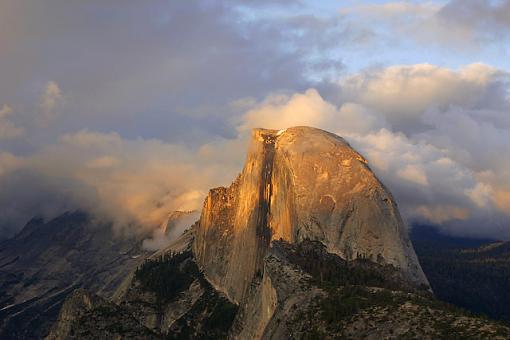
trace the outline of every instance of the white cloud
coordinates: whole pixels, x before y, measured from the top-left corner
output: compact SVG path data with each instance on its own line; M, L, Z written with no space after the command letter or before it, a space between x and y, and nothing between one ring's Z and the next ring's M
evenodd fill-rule
M163 221L161 227L154 230L150 238L144 240L142 245L145 249L152 250L158 250L168 246L170 242L180 236L184 231L192 226L194 222L198 221L200 218L201 211L197 210L189 211L191 210L179 210L179 211L188 213L182 216L170 214L167 219Z
M491 106L490 99L491 91L497 91L499 86L504 86L508 79L508 75L487 65L481 64L473 64L463 67L457 71L429 64L420 64L416 65L400 65L363 72L342 78L339 82L342 101L352 101L363 105L379 112L396 128L404 131L415 130L425 123L423 117L424 113L430 109L444 110L452 106L456 106L466 109ZM491 105L500 104L496 102Z
M200 210L208 190L220 184L228 184L240 169L243 158L245 144L240 139L232 141L221 141L205 144L196 150L181 145L165 143L154 139L126 139L115 133L100 133L83 130L76 133L63 135L58 143L46 146L35 154L20 158L0 152L0 182L13 184L18 183L14 186L5 186L0 193L0 204L13 196L13 203L3 209L5 216L21 216L27 208L31 216L23 216L27 219L44 212L38 211L37 202L42 199L39 195L12 196L13 191L26 193L39 187L57 194L59 198L54 204L58 207L68 209L82 209L114 221L118 230L129 231L131 225L140 226L146 229L156 229L170 212L177 210ZM45 204L44 208L52 214L61 212L58 208L50 209ZM232 151L225 155L224 150Z
M419 184L423 186L428 186L429 184L427 177L424 170L421 168L415 165L408 164L402 169L398 170L397 175L402 178L415 183Z
M326 121L330 122L334 118L337 113L336 107L324 100L315 89L310 89L303 93L297 93L291 96L285 95L272 95L267 98L261 103L244 115L242 124L239 129L244 130L256 127L262 127L278 129L300 125L323 126Z
M339 108L323 99L316 89L309 89L302 93L298 93L291 95L278 94L270 96L260 103L255 105L242 117L242 121L239 128L241 131L256 127L261 127L277 129L281 129L292 126L305 125L320 127L333 131L345 131L368 132L377 127L382 127L386 125L383 117L379 117L372 111L366 107L355 103L346 103Z
M474 192L480 184L474 171L448 157L448 152L423 141L414 141L401 133L390 132L384 128L376 132L366 135L351 134L345 136L364 155L385 184L393 191L403 211L409 219L422 218L436 222L448 222L448 215L457 220L461 214L447 214L446 211L463 211L463 219L476 215L477 206L473 200L473 196L467 193ZM447 210L434 208L437 206L450 206ZM432 218L435 212L439 216Z

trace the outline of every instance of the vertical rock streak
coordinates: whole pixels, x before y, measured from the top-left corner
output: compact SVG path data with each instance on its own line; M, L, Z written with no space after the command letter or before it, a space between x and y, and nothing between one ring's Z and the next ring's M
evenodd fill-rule
M256 225L256 235L261 247L258 247L256 262L256 270L258 271L262 269L262 263L266 250L269 245L271 238L271 231L269 223L269 219L271 214L271 201L273 186L272 179L273 175L275 146L275 141L277 137L270 134L262 134L263 143L262 168L260 179L259 196L261 198L259 202L259 211L257 215L258 219Z

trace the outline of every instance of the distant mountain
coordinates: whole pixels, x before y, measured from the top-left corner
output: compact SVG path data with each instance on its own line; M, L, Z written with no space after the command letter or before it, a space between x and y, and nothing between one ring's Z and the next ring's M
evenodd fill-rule
M65 302L47 339L87 339L110 338L172 339L346 339L416 338L423 339L476 338L510 339L510 328L489 320L477 317L435 299L418 261L397 207L390 193L371 171L365 159L340 137L321 130L305 127L297 127L279 131L255 129L243 171L229 188L212 188L205 201L199 221L166 248L151 256L126 277L111 299L104 299L86 290L75 291Z
M38 218L32 220L13 238L0 243L0 339L28 339L39 338L45 335L54 321L65 298L77 288L84 287L107 298L111 296L126 276L140 264L149 253L140 248L143 235L128 237L116 237L110 224L97 221L83 211L64 214L48 222Z
M439 232L437 228L429 226L415 226L412 230L411 237L423 269L427 276L435 294L441 300L459 306L476 313L481 313L496 319L503 320L510 323L510 242L503 242L487 239L474 239L444 235Z

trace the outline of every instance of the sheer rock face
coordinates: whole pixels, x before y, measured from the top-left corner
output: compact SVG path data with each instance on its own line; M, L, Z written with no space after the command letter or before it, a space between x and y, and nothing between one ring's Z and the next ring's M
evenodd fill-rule
M335 253L346 259L365 257L382 264L390 264L398 268L412 283L428 285L407 235L407 231L392 196L369 168L365 159L348 145L345 140L335 135L318 129L306 127L295 127L280 131L260 129L253 130L251 144L243 171L230 187L212 189L205 201L193 248L196 257L209 281L223 291L235 302L240 302L245 295L254 276L263 272L263 259L272 240L284 240L290 243L296 243L306 239L321 241L331 253Z

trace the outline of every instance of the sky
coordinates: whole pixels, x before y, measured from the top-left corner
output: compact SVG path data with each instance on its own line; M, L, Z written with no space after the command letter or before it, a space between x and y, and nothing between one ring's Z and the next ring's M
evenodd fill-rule
M394 195L408 224L431 223L452 234L510 239L510 1L468 0L435 1L229 0L178 1L72 0L0 0L0 239L12 236L33 216L53 217L67 210L81 209L111 220L120 232L132 232L135 228L157 230L171 211L200 209L209 188L230 184L242 167L251 127L282 128L298 125L310 125L339 134L367 158L372 169Z

